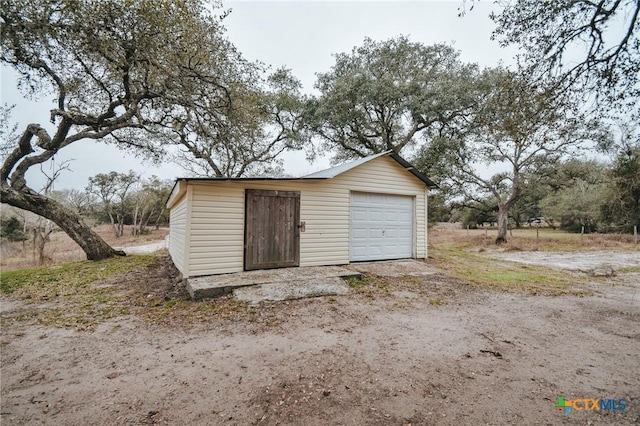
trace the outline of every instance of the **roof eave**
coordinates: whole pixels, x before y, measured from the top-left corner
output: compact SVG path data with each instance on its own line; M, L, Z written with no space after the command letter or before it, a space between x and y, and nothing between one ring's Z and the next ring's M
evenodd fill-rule
M435 189L440 187L432 181L425 175L404 159L394 152L392 151L387 154L397 162L403 167L423 182L424 182L426 186L430 189Z

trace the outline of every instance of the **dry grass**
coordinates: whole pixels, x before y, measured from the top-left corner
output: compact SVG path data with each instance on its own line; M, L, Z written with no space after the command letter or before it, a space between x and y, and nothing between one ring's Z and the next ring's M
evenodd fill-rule
M134 271L140 271L144 274L157 264L157 258L154 254L113 258L96 262L88 261L76 261L41 267L0 272L0 293L5 299L23 302L25 307L17 312L2 313L3 327L14 321L32 320L44 325L55 325L61 327L71 327L80 330L87 330L108 319L129 314L133 298L130 293L116 286L104 285L93 285L97 282L105 282L110 279L122 281Z
M34 249L32 240L24 242L2 242L0 250L0 269L6 271L39 266L34 256ZM63 232L59 231L51 234L50 241L45 248L45 255L51 259L47 264L54 264L84 260L85 256L80 247ZM163 240L168 233L168 229L150 230L149 234L137 236L131 236L131 227L125 227L124 235L118 238L114 237L111 225L102 225L92 229L110 245L121 247L140 245Z
M461 249L450 243L439 245L431 251L430 260L432 265L442 270L449 276L469 285L480 288L487 288L508 291L524 291L530 294L550 295L554 296L566 294L582 295L587 293L580 286L588 282L588 277L582 274L552 269L537 265L531 265L502 261L468 250Z
M508 242L500 246L500 249L508 251L589 251L607 249L634 250L640 250L640 244L634 244L634 235L626 234L587 234L583 235L545 228L540 228L537 233L535 228L512 229L507 236ZM497 248L494 242L497 233L496 229L484 229L468 230L446 224L450 226L437 226L429 231L429 245L436 245L443 242L452 243L460 248L493 249Z
M486 252L499 251L578 251L611 250L640 251L640 246L633 243L633 236L613 234L572 234L545 228L539 229L537 234L535 228L519 229L511 231L506 244L496 246L494 242L496 230L468 230L447 226L436 226L429 231L429 253L432 264L443 270L450 276L477 287L522 291L534 294L559 295L564 294L584 294L580 286L590 279L583 274L551 269L541 265L529 265L503 261L486 256Z

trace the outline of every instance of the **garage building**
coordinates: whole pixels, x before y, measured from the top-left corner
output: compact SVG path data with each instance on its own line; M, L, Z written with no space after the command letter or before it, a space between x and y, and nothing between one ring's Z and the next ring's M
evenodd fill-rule
M250 270L302 266L340 265L352 262L409 258L427 258L427 192L435 184L394 152L384 152L299 178L178 178L167 202L170 213L169 250L172 260L185 278Z

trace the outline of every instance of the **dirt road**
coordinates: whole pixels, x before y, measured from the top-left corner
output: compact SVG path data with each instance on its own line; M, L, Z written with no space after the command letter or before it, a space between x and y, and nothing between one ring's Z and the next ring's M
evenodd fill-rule
M606 284L593 284L594 295L550 297L472 289L441 274L388 278L383 286L355 288L350 295L261 305L260 313L229 321L210 315L193 324L177 319L167 325L154 325L135 313L101 325L93 332L80 332L17 322L2 331L1 424L6 425L30 424L101 425L165 424L180 425L266 425L285 424L324 425L603 424L620 425L640 423L640 284L626 278L614 277ZM553 407L560 395L567 399L624 399L625 410L561 412Z

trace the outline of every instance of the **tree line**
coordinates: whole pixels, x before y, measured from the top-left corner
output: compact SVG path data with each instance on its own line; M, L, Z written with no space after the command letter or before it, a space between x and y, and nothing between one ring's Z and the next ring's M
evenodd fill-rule
M122 237L125 233L125 224L132 236L144 235L161 226L168 226L169 214L165 204L171 190L173 183L155 176L145 179L131 171L127 173L114 172L99 174L89 178L89 183L85 189L64 189L47 191L47 195L81 218L83 222L91 225L110 224L115 238ZM24 210L11 213L3 213L0 223L0 236L6 241L25 241L32 239L38 255L39 263L44 264L47 260L44 253L45 246L50 240L50 236L55 230L54 224L40 217L32 218Z
M530 180L526 192L511 209L509 215L511 226L518 228L525 226L541 226L559 228L570 232L633 233L633 227L640 218L640 149L636 148L625 152L620 152L612 162L606 163L593 160L571 159L554 166L541 169L536 177ZM494 198L488 197L471 200L463 200L445 204L443 198L432 200L430 222L446 221L460 222L463 227L473 228L496 225L498 207Z
M482 67L461 61L459 52L447 44L425 45L401 36L381 41L367 39L350 52L336 54L332 69L317 74L317 95L302 94L300 83L287 68L270 72L267 66L246 60L224 36L225 10L200 0L182 0L171 2L106 0L97 3L86 0L7 0L1 4L0 60L18 72L20 89L33 99L55 94L56 102L49 118L54 131L34 122L19 130L5 118L1 118L3 163L0 172L1 202L34 212L53 221L81 246L90 260L124 254L111 248L65 204L28 186L25 172L52 159L62 148L88 140L99 140L156 160L164 158L179 162L194 176L254 176L278 174L282 165L279 155L286 150L304 149L311 160L319 153L332 152L334 163L390 150L403 155L439 184L443 205L490 203L495 210L498 243L506 241L508 220L519 207L543 193L557 196L548 208L562 206L562 197L577 197L577 186L555 188L549 175L561 173L571 161L592 150L615 153L610 172L602 173L607 189L618 188L601 211L614 221L637 225L637 157L640 110L638 72L640 67L638 1L563 2L542 12L535 0L504 1L502 12L491 17L497 25L493 36L505 45L513 44L523 48L517 67ZM109 199L108 179L94 179L92 190L110 208L108 216L115 233L120 232L123 214L111 200L123 198L116 193ZM563 58L572 48L585 55L568 69ZM591 196L594 183L592 176L582 187ZM622 123L626 133L612 129L614 119ZM136 221L148 213L141 208L133 213Z

